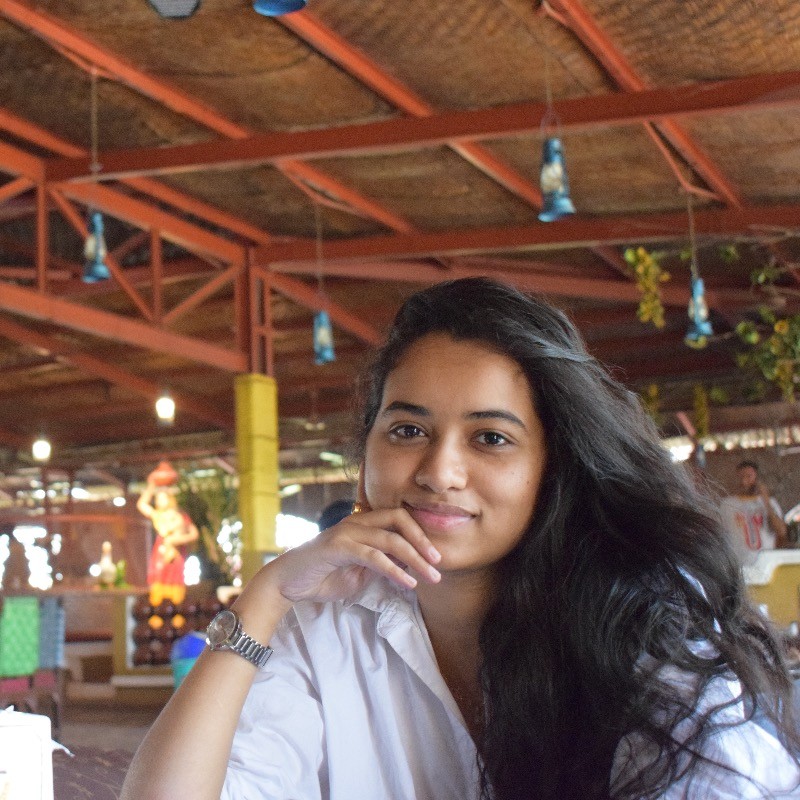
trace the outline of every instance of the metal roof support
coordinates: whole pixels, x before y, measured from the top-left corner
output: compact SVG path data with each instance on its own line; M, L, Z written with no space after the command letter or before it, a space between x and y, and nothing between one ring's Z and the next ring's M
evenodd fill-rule
M648 86L587 11L579 0L554 0L554 4L566 15L569 27L584 44L597 58L616 82L626 91L640 91ZM659 122L659 128L667 139L691 166L726 203L735 207L742 207L742 201L738 192L713 161L678 124L671 120L666 119Z
M0 0L0 14L43 39L61 52L60 47L70 51L91 65L95 65L122 82L174 111L207 127L228 138L239 139L247 137L250 133L248 129L229 120L211 108L162 81L153 78L117 56L87 39L55 18L40 11L36 11L15 0ZM361 213L371 216L371 210L379 205L315 168L311 168L317 181L326 180L329 184L339 186L337 194L348 194L355 208Z
M243 264L234 264L214 277L204 286L192 294L164 315L161 321L165 325L170 325L178 318L199 305L206 299L211 296L227 283L235 279L242 272Z
M253 271L265 277L273 290L314 311L326 310L332 321L356 338L372 346L378 346L383 340L383 336L374 328L324 295L300 281L281 274L273 273L259 266L254 266ZM441 280L441 270L439 274Z
M246 360L241 354L206 341L184 336L112 313L77 304L29 289L5 283L0 296L0 309L12 312L31 319L44 320L105 339L129 344L153 351L162 352L235 373L246 371Z
M7 202L7 201L24 193L34 186L34 182L25 177L19 177L8 182L0 188L0 204Z
M130 299L145 319L153 321L153 313L144 300L130 283L125 275L122 267L111 254L107 254L105 261L114 280ZM84 219L70 203L57 192L51 190L50 195L65 218L84 241L89 234L88 228Z
M0 317L0 335L24 345L44 350L69 362L78 369L154 401L160 396L163 387L156 383L146 380L95 357L85 353L78 352L56 339L31 330L8 319ZM181 411L209 422L225 430L233 430L234 424L233 417L192 396L173 391L172 395Z
M326 56L379 95L413 117L428 117L436 114L436 109L407 86L389 74L376 63L342 37L323 24L321 20L306 10L278 18L278 21L304 41ZM452 142L449 146L474 166L510 191L538 208L541 204L541 195L538 185L519 173L480 144L473 142Z

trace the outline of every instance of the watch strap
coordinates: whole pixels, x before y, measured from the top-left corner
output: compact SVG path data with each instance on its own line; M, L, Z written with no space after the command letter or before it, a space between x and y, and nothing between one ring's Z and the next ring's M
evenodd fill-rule
M227 647L253 664L258 668L264 667L272 654L273 650L270 646L260 644L242 630L240 630L240 635L236 641Z

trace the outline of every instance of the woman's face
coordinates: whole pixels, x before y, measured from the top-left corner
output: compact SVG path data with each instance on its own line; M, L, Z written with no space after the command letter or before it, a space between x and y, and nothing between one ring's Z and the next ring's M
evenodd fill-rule
M485 570L502 558L519 542L532 516L547 455L542 424L535 410L529 384L517 362L476 342L454 340L446 334L431 334L412 344L387 379L379 412L367 439L364 468L364 491L371 508L405 507L443 555L438 566L443 572Z

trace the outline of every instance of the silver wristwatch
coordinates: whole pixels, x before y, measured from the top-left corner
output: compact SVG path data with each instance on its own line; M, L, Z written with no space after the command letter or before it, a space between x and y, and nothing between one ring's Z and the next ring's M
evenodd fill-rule
M208 625L206 641L212 651L229 650L243 657L257 667L262 668L267 662L273 651L271 647L260 644L243 631L241 622L237 614L233 610L225 609L217 614Z

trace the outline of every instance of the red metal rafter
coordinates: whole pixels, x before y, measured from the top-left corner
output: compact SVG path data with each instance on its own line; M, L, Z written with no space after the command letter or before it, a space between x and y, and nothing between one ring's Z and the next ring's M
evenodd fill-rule
M314 311L325 310L329 313L331 320L343 329L365 343L376 346L382 342L383 337L377 330L324 295L300 281L255 267L253 271L265 276L269 283L271 289Z
M29 329L6 318L0 317L0 335L24 345L31 346L59 356L84 372L123 387L135 393L154 401L161 393L162 386L141 378L118 367L88 354L76 351L58 340ZM232 430L234 426L233 417L194 397L180 392L172 392L179 410L210 422L216 426L226 430Z
M45 164L43 160L7 143L0 141L0 169L14 175L26 178L36 185L45 181Z
M622 88L628 91L640 91L646 87L645 81L639 76L631 65L587 11L579 0L554 0L554 4L566 15L570 28L599 61ZM678 124L670 120L665 120L658 124L663 134L690 165L725 202L735 207L739 207L743 204L739 193L708 155L700 148Z
M104 171L93 176L88 157L49 159L46 164L48 179L56 181L91 181L145 174L153 175L204 169L240 167L262 163L289 164L292 173L312 182L319 178L297 159L378 153L439 145L449 141L488 138L497 139L538 134L543 117L549 112L546 102L525 102L490 108L444 112L424 117L404 117L326 129L258 134L241 140L205 142L186 145L105 151L101 155ZM725 114L762 109L787 109L800 105L800 70L673 87L603 94L558 101L553 107L563 130L585 129L639 123L675 116ZM328 190L327 183L319 187Z
M164 238L192 252L220 259L227 263L241 263L245 250L239 245L196 225L189 223L144 202L103 186L76 184L59 184L56 188L65 195L125 221L137 227L148 229L154 227L158 228Z
M0 295L0 308L28 318L48 321L102 338L133 345L149 350L162 352L235 373L246 371L246 361L241 354L206 341L183 336L114 314L70 302L11 284L5 284Z
M242 270L242 265L237 264L230 267L209 281L200 289L182 301L163 316L162 321L163 325L170 325L181 316L196 307L226 284L236 279Z
M49 43L66 49L93 65L114 76L122 82L173 110L231 139L246 138L250 133L248 129L229 120L206 105L185 94L176 88L153 78L132 65L69 28L55 18L14 0L0 0L0 13L25 29L29 30ZM315 170L318 180L326 179L330 185L338 186L337 193L346 194L359 203L355 207L363 214L379 206L321 172ZM383 213L392 214L384 208Z
M126 240L116 247L111 253L117 261L121 261L128 255L144 245L145 243L150 241L150 234L145 231L137 231Z
M28 243L22 242L16 239L6 235L0 235L0 245L3 249L23 255L30 258L35 258L36 248ZM50 254L49 259L50 267L54 266L64 271L64 275L72 275L78 277L81 275L83 269L81 264ZM50 276L53 277L52 271Z
M65 48L88 62L115 76L119 80L154 100L176 112L195 120L225 136L240 138L247 134L241 127L231 122L209 107L158 80L153 79L123 59L113 54L72 30L53 17L16 0L0 0L0 13L14 23L50 43Z
M125 275L122 267L111 254L107 254L105 261L113 278L146 319L152 322L153 314L141 296L130 283ZM49 194L67 221L76 231L84 241L89 234L88 227L82 215L64 198L54 191Z
M34 186L34 182L24 177L19 177L7 183L0 188L0 204L7 202L7 201L24 193Z
M569 218L545 225L524 225L509 227L490 227L456 231L405 235L401 234L326 242L324 269L336 261L361 261L379 258L413 258L474 253L593 246L599 244L621 244L659 242L686 238L686 214L682 211L635 215L611 215L600 218ZM752 227L775 226L782 228L795 228L800 214L800 204L787 204L761 207L701 209L695 212L697 235L738 236ZM276 243L268 248L256 248L257 262L284 271L302 263L316 265L315 242L307 240L302 242Z
M280 22L307 43L325 55L378 94L411 116L424 117L435 115L437 110L407 86L389 74L345 39L326 26L321 20L306 10L279 18ZM512 168L481 145L473 142L455 143L449 145L472 164L516 195L537 207L541 206L541 194L538 186Z

